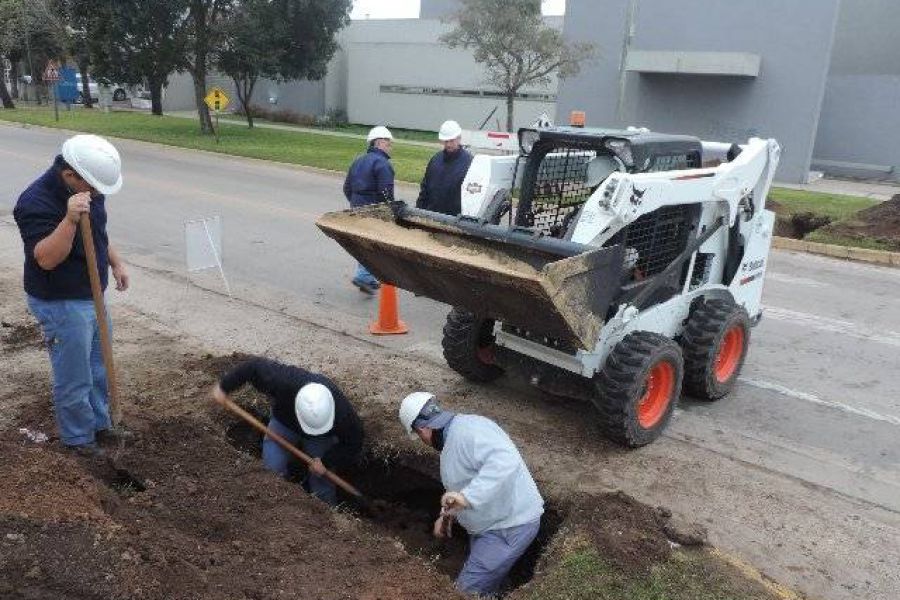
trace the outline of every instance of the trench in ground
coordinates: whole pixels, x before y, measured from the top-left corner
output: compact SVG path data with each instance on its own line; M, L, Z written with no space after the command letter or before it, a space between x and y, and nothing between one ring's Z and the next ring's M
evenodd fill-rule
M453 579L457 576L465 561L468 549L468 535L458 524L454 525L451 538L442 540L435 538L432 533L434 522L438 516L441 495L445 492L441 482L413 465L421 463L421 456L398 454L387 457L368 448L359 463L340 475L361 491L370 502L363 507L339 488L339 499L344 509L369 522L380 531L401 541L408 553L422 558ZM531 580L541 556L564 521L565 513L547 502L537 538L511 571L505 591L511 591ZM244 422L233 422L227 429L226 436L232 446L257 458L261 457L262 435ZM296 463L289 478L299 484L305 479L306 470ZM255 415L265 422L265 415Z

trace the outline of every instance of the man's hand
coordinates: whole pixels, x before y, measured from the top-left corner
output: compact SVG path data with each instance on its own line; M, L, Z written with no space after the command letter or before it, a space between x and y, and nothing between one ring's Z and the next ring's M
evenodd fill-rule
M112 273L116 283L116 289L119 291L125 291L129 288L130 277L124 264L120 263L112 267Z
M318 476L324 476L327 471L327 469L322 462L320 458L314 458L312 462L308 466L309 471L314 474Z
M469 508L470 504L462 494L458 492L447 492L442 496L441 501L442 513L453 515L464 509Z
M66 218L73 224L78 225L82 214L90 213L91 194L87 192L82 192L73 195L68 199L67 206L67 213Z
M227 394L223 391L218 383L214 385L211 393L213 400L219 404L224 406L227 400Z

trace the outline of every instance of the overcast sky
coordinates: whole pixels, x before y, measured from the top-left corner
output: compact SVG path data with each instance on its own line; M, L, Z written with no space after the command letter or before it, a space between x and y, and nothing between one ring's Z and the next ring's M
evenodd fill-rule
M354 0L354 7L350 17L356 19L369 18L417 18L419 14L419 0ZM542 0L544 14L551 15L562 15L564 11L565 0Z

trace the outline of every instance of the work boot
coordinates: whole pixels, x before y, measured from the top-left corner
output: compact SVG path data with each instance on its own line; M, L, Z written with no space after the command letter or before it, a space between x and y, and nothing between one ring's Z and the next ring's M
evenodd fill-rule
M130 440L134 438L134 434L130 431L122 427L112 427L110 428L96 431L95 437L98 444L105 447L112 446Z
M76 446L66 446L66 449L78 456L86 458L103 458L106 452L95 443L90 443Z
M354 278L352 281L353 285L357 287L360 291L368 295L373 295L380 289L380 285L378 281L368 281L358 278Z

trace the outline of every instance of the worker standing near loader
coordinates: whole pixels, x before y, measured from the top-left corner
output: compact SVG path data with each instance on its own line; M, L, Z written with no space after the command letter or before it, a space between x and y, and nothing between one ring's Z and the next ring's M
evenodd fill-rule
M223 396L235 392L248 382L258 391L268 396L271 403L271 417L268 424L269 429L292 444L300 444L304 452L315 459L309 466L310 475L305 485L310 493L332 506L337 504L336 485L324 477L325 471L346 468L360 459L364 435L362 423L354 408L338 387L325 376L263 358L255 358L244 362L222 376L213 390L213 397L220 401ZM291 454L267 436L263 442L263 461L266 468L284 477L288 476Z
M411 439L417 438L439 452L441 479L446 491L441 500L441 515L434 524L434 534L438 537L448 536L455 518L470 534L469 554L456 582L457 588L464 593L490 595L499 591L509 571L537 536L543 511L543 500L524 461L508 435L494 422L482 416L458 414L441 409L432 393L415 391L402 401L399 411L400 422Z
M394 200L394 171L390 158L393 137L389 129L383 126L376 126L371 129L367 136L368 149L366 153L356 158L352 164L345 179L343 191L352 208ZM357 270L352 282L362 293L373 295L380 287L380 283L362 264L358 264Z
M66 140L50 168L21 193L13 212L24 246L24 288L29 309L40 323L49 352L53 376L53 400L55 417L62 444L85 455L97 452L97 443L110 443L125 433L113 428L110 416L106 369L102 357L99 328L94 306L83 239L78 231L82 215L89 214L101 288L106 289L110 267L118 291L126 291L130 282L125 264L109 241L107 233L106 196L117 193L122 185L121 157L115 147L103 138L92 135L77 135Z
M438 136L443 146L443 150L434 155L429 161L422 181L416 207L423 209L450 215L459 215L461 211L461 186L474 157L461 145L462 129L456 121L448 120L441 125Z

